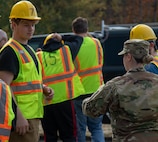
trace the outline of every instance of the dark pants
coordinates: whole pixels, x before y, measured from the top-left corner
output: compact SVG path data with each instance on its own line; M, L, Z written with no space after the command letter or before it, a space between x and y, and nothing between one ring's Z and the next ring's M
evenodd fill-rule
M77 132L76 119L75 113L74 106L72 101L66 101L61 103L49 105L44 107L44 117L42 120L42 125L44 132L45 142L57 142L58 138L58 137L65 142L76 142Z
M16 125L17 115L17 105L16 105L14 100L13 99L12 97L12 108L15 115L15 117L12 121L12 127L11 131L14 131L16 129Z

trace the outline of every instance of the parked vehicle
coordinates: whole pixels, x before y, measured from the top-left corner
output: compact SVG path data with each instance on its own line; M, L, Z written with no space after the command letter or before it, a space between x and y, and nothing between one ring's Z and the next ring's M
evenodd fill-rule
M92 35L100 40L103 47L104 55L103 75L105 82L111 79L116 76L124 74L125 72L122 61L122 57L117 55L121 50L124 42L125 41L130 38L129 37L130 29L137 24L131 24L113 25L106 25L105 26L104 21L102 21L101 31L98 31L90 32ZM36 49L41 47L45 38L47 35L48 34L45 34L41 35L34 35L32 39L30 41L29 39L29 43L36 51ZM158 23L148 23L148 25L152 27L156 34L157 36L158 34ZM59 33L62 34L74 34L72 33Z
M103 72L104 82L106 82L116 76L121 75L125 73L125 70L123 66L122 57L120 56L118 56L118 52L120 52L121 51L123 47L123 43L128 39L129 39L129 36L131 28L137 24L131 24L113 25L106 25L105 26L104 21L102 21L101 31L97 31L91 32L89 33L100 40L103 48L104 56ZM34 50L41 47L45 38L48 34L44 34L42 35L37 35L33 36L31 40L29 40L29 44L34 48ZM158 38L158 23L145 23L148 25L152 27ZM108 115L105 115L104 118L103 123L109 123ZM60 33L63 34L74 34L72 33Z

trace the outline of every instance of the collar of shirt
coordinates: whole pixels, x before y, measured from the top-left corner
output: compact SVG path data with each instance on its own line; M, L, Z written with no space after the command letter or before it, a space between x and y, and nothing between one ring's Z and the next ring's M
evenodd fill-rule
M144 72L145 70L145 68L143 67L138 67L136 68L131 69L127 72Z

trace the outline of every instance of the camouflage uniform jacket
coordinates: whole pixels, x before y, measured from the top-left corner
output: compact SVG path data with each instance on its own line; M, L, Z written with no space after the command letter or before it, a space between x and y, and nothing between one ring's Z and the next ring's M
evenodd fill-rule
M84 100L82 105L83 113L87 115L92 117L96 117L101 115L108 111L110 112L112 129L113 129L114 138L116 137L118 142L124 142L124 138L129 135L134 133L141 132L150 131L154 131L158 132L158 81L158 75L151 73L145 71L144 68L137 68L132 70L131 70L122 76L117 77L109 81L104 85L101 86L91 97ZM157 138L158 136L157 132Z

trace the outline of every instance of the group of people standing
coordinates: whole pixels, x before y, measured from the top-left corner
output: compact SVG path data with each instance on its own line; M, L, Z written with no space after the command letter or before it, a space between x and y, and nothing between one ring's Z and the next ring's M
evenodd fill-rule
M103 50L99 40L91 36L88 32L88 22L86 18L78 17L72 21L72 30L74 35L61 35L57 33L52 33L48 35L44 41L43 46L36 52L28 45L28 41L33 35L35 30L35 26L41 19L37 14L36 7L29 1L23 0L18 2L12 7L9 18L12 31L12 37L3 46L0 51L0 103L1 110L0 115L0 141L5 142L39 142L39 123L41 121L44 132L44 142L57 142L59 138L64 142L86 142L86 127L91 133L92 142L105 142L102 126L103 115L109 111L113 130L113 141L120 142L147 142L151 141L158 142L158 106L157 102L158 98L158 78L157 74L158 61L156 41L157 38L154 32L149 26L142 24L135 26L130 33L130 39L124 42L123 50L118 54L123 56L123 63L127 72L125 75L113 79L104 84L102 73L103 57Z
M58 131L61 139L66 142L76 142L74 141L82 142L86 141L86 126L87 126L92 135L92 141L104 141L104 137L102 129L102 116L98 118L90 118L83 115L81 106L82 104L82 100L96 91L99 86L103 84L102 69L103 60L103 56L102 47L98 39L91 37L88 33L88 23L87 19L80 17L77 18L72 21L72 28L75 35L67 35L61 36L60 34L54 33L47 36L44 42L44 45L41 49L41 51L38 50L37 54L41 63L42 67L43 82L54 89L55 94L51 102L45 102L44 107L44 117L42 120L42 124L44 131L46 142L57 141L58 137ZM87 53L91 51L91 54L87 54Z
M9 98L11 102L9 108L13 117L7 117L11 119L9 124L11 132L5 137L2 136L2 140L12 142L38 142L39 138L38 131L39 133L39 123L41 119L45 140L47 142L57 142L59 138L65 142L85 142L86 125L92 134L92 141L104 141L104 137L102 129L102 116L95 118L85 116L82 112L82 100L96 91L99 86L103 84L102 68L103 60L103 54L102 47L98 39L94 38L88 34L88 23L87 19L80 17L76 18L72 23L73 31L75 35L71 36L61 36L60 34L54 33L50 34L45 40L42 47L36 52L28 45L28 41L32 36L35 30L35 26L41 19L37 14L36 8L30 1L22 0L13 5L9 16L10 26L12 30L12 37L3 46L0 52L0 77L10 88L11 93Z

